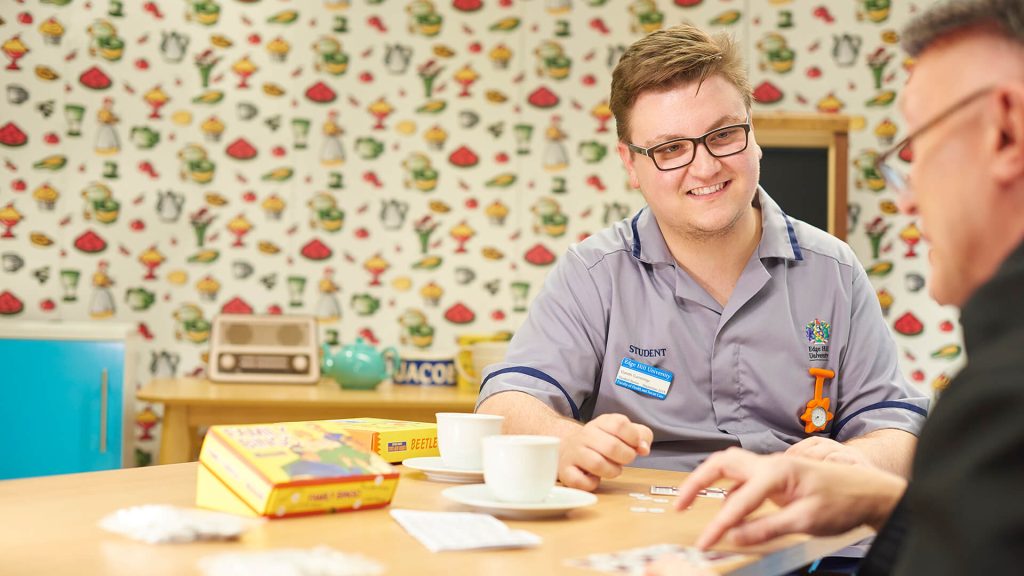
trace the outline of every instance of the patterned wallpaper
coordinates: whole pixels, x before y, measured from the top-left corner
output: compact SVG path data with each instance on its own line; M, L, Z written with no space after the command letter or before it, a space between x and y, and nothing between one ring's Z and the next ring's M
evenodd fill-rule
M927 296L926 254L914 216L901 215L870 160L902 131L894 101L911 65L898 48L897 29L925 2L793 0L139 0L6 0L0 8L0 42L5 60L0 97L0 313L6 319L118 320L135 324L144 340L144 366L135 384L156 376L202 374L211 319L221 311L317 315L325 338L350 343L358 334L381 344L453 351L457 333L516 329L554 260L567 246L644 205L641 195L629 189L614 148L614 129L607 104L610 72L625 46L644 33L684 20L735 35L745 47L760 110L839 112L855 118L851 142L850 242L867 268L900 349L907 378L924 387L946 380L963 362L955 310L938 307ZM151 460L159 406L138 406L139 462Z

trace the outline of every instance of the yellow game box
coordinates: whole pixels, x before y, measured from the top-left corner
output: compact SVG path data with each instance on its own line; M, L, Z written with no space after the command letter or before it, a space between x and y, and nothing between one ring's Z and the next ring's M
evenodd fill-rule
M399 475L395 469L350 432L342 421L314 421L234 426L212 426L206 434L199 460L196 502L198 506L244 515L276 518L384 507L390 503L397 486Z
M343 427L355 438L361 441L390 463L397 463L409 458L439 456L437 437L437 428L435 423L428 423L372 418L355 418L332 421Z

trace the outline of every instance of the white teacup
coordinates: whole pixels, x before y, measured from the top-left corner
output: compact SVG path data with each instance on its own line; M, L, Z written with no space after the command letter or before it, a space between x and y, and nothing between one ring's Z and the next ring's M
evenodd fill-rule
M524 435L502 435L486 437L483 441L483 463L484 481L496 499L504 502L517 503L534 503L543 501L554 487L557 477L560 438L552 436Z
M505 417L497 415L466 413L436 413L439 452L443 463L447 468L466 470L480 470L482 466L482 440L486 437L500 434Z

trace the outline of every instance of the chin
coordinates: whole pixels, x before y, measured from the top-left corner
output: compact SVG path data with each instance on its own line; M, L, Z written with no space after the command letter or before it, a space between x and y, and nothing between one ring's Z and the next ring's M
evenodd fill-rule
M947 282L939 275L938 271L933 271L933 277L929 289L929 296L941 305L948 305L961 307L967 299L960 286L956 285L952 282Z

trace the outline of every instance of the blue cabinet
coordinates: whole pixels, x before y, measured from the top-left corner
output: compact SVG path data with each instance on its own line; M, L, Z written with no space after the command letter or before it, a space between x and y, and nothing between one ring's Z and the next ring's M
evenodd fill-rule
M123 325L100 325L65 323L0 322L0 420L3 424L5 449L0 460L0 479L113 469L132 465L130 451L133 387L129 385L134 364L131 331Z

